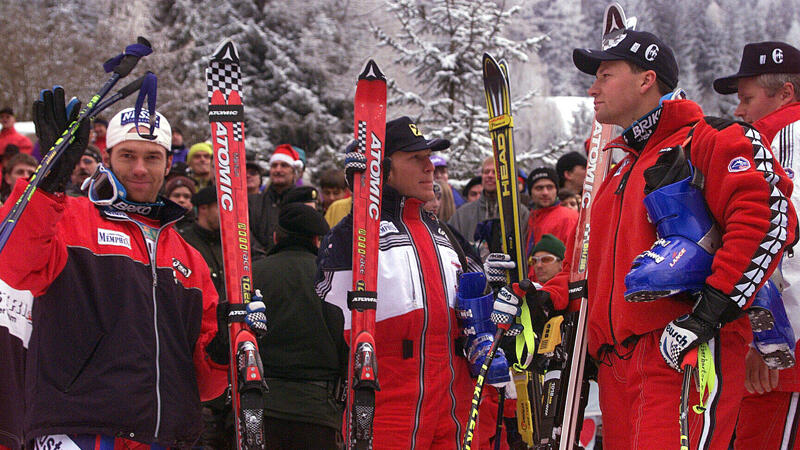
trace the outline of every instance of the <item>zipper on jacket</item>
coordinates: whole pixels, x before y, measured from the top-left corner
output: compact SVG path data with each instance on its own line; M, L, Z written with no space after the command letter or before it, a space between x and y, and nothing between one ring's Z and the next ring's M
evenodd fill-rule
M428 232L439 264L440 274L444 296L445 307L444 311L447 319L447 335L448 367L450 371L450 378L448 387L451 403L450 415L456 426L456 442L459 441L461 434L461 425L457 418L455 410L456 406L456 399L453 387L455 376L455 370L452 356L454 352L452 347L453 343L450 337L452 332L452 324L449 312L450 307L448 298L446 277L442 262L440 251L433 234L423 218L424 213L421 207L419 211L420 217L420 221ZM466 268L461 269L466 271Z
M148 245L147 236L143 225L135 221L133 222L138 225L143 236L150 260L151 267L152 283L153 322L153 328L155 340L155 366L156 378L155 383L156 387L155 391L156 395L156 421L154 429L154 438L157 439L160 430L161 408L160 381L160 346L157 319L158 315L157 302L157 250L160 234L164 227L156 229L151 252Z
M615 336L613 326L612 312L613 296L616 279L616 267L617 257L616 253L618 236L621 220L623 202L624 202L625 187L627 183L627 178L632 171L638 158L634 153L630 153L632 160L628 172L622 174L623 178L620 182L617 190L615 190L614 195L619 195L619 203L620 207L617 216L613 243L612 262L612 283L611 290L609 295L608 310L609 329L612 340L613 347L613 351L621 360L623 356L617 350L619 343Z
M416 447L416 436L418 432L421 418L421 412L424 395L425 353L426 337L428 322L427 300L425 294L423 269L419 266L419 255L416 248L412 234L404 222L405 197L401 196L399 204L399 222L408 235L411 247L416 257L418 273L420 278L422 292L420 297L422 302L423 320L422 328L419 343L420 372L418 380L419 393L415 409L414 422L411 438L411 448Z

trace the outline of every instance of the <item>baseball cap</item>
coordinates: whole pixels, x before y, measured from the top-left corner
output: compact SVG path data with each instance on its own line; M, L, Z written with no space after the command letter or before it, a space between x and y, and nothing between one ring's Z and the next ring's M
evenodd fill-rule
M755 76L767 73L800 73L800 50L784 42L769 41L746 44L743 50L739 71L735 74L714 80L713 85L715 91L721 94L732 94L738 92L738 79Z
M404 116L386 123L386 141L385 152L387 157L397 151L412 152L428 149L435 151L439 151L444 150L450 147L450 141L446 139L425 139L422 133L409 117Z
M110 121L106 133L106 144L109 149L123 141L131 140L153 142L165 148L168 155L172 152L171 148L172 136L170 124L164 116L160 113L156 112L155 126L153 133L156 139L148 139L139 135L139 131L143 134L148 134L150 129L149 114L147 110L141 110L139 116L135 117L135 108L126 108L116 114ZM137 133L137 125L140 129Z
M653 70L659 78L672 90L677 86L679 71L672 49L659 38L650 32L627 30L613 40L610 47L604 50L594 49L573 49L573 62L580 71L594 76L603 61L625 60L635 64L647 70Z

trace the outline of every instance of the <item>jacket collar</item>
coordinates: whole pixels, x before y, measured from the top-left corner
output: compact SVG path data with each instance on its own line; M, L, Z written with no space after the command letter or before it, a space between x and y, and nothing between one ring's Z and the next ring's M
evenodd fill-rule
M703 118L703 114L702 110L698 104L690 100L681 99L663 101L655 127L641 147L635 147L628 144L625 139L624 135L620 135L609 143L605 148L619 148L638 156L644 151L652 146L652 143L658 143L683 128L692 126Z
M783 106L753 123L754 127L771 141L778 132L784 127L790 123L800 120L800 102L794 102Z
M101 215L106 218L114 220L132 220L141 218L148 219L157 223L160 228L180 220L184 215L188 211L176 203L164 197L160 196L156 199L164 204L154 208L146 214L135 214L129 215L129 213L115 208L112 206L96 206L99 210Z

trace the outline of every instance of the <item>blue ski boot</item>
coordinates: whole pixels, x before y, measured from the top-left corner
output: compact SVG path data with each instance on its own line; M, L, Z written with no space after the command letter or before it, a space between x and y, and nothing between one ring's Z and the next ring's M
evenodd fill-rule
M624 295L627 301L634 302L650 301L686 291L693 292L699 291L703 288L706 278L710 275L713 256L720 243L720 234L707 208L702 192L697 186L702 185L701 174L695 171L689 162L683 162L688 169L688 176L676 182L659 187L646 195L644 202L650 221L655 224L658 238L651 248L634 259L631 270L625 277L626 291ZM675 148L682 152L680 146Z
M750 320L754 338L753 344L761 355L766 365L771 369L783 369L795 366L795 336L784 307L781 293L772 280L768 280L761 289L757 292L753 302L747 312Z
M463 333L466 337L464 348L465 354L469 362L470 373L473 378L478 375L493 341L497 328L490 318L493 307L494 298L492 293L484 294L486 290L486 278L484 274L479 272L463 273L459 281L457 296L457 316ZM510 381L508 364L502 349L498 348L489 368L486 381L493 385Z

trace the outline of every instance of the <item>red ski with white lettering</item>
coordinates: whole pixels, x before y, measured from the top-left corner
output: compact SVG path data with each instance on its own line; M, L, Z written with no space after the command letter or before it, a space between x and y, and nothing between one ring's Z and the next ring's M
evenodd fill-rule
M216 171L216 180L226 291L229 307L228 319L230 342L230 373L231 393L238 449L261 449L265 448L263 421L263 400L266 387L256 337L244 323L245 305L251 300L251 260L246 178L246 166L244 136L244 114L240 91L240 74L238 54L233 43L228 38L216 48L206 72L209 97L209 118L211 125Z
M351 358L349 368L349 380L352 389L348 392L347 423L347 434L348 448L365 449L372 448L372 428L375 409L375 391L379 389L374 337L377 301L377 273L383 173L381 164L385 147L386 103L386 80L375 62L370 60L359 76L354 103L355 113L355 138L358 142L357 150L366 156L366 170L362 173L356 173L353 182L353 231L352 268L353 280L352 291L348 292L348 305L352 314L352 326L350 338Z

